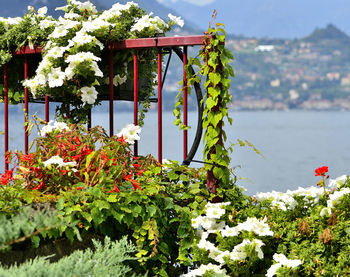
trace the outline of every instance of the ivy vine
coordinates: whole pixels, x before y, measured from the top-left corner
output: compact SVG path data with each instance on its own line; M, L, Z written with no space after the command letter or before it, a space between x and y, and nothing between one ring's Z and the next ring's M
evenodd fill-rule
M204 147L204 155L205 167L208 172L217 182L213 188L208 187L212 192L216 192L216 187L218 187L220 181L220 188L229 182L230 173L229 169L230 159L229 152L233 147L226 148L224 144L227 139L226 134L223 128L225 119L227 119L228 123L232 125L232 120L229 115L229 106L232 102L229 91L231 79L229 78L234 76L234 72L230 64L233 59L233 55L229 50L225 48L225 40L226 34L224 24L217 23L213 29L211 26L205 34L203 44L198 56L194 58L190 57L186 68L188 87L188 91L190 94L190 88L194 83L204 81L205 96L202 101L204 105L203 120L203 127L204 133L203 137ZM180 126L180 129L188 128L181 120L181 112L180 108L183 103L182 88L178 95L178 99L173 113L176 118L174 124ZM195 73L192 71L191 66L196 66L200 69Z

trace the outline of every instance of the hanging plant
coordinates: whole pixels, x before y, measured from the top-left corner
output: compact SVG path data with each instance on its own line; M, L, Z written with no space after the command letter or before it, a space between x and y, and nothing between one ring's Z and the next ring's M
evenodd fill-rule
M129 2L124 5L117 3L113 5L111 9L99 12L91 2L68 1L67 5L55 9L64 11L64 16L56 19L46 15L47 8L40 8L37 14L33 7L29 7L29 13L22 18L8 19L0 18L0 32L1 64L9 62L13 48L27 45L31 47L35 45L43 47L42 58L32 78L24 81L23 85L29 89L34 99L39 99L46 95L50 96L53 100L63 103L56 113L59 118L67 113L67 106L70 105L70 120L74 122L84 122L91 107L99 104L107 90L106 80L109 70L106 48L107 42L136 38L163 36L174 24L183 25L182 20L169 14L169 21L165 22L157 16L149 15L134 2ZM141 82L142 90L140 97L146 108L149 96L153 94L153 89L156 69L156 50L146 50L138 52L139 68L139 76L147 81ZM133 71L130 65L132 58L131 51L114 51L115 75L113 79L115 87L125 85ZM18 90L19 86L13 78L13 86Z

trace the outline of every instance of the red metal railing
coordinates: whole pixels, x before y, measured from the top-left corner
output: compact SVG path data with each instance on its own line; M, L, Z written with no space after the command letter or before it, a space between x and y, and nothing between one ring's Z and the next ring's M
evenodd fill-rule
M196 36L162 37L152 38L130 39L119 42L111 42L106 45L109 52L109 130L111 137L114 133L114 105L114 91L113 78L114 74L113 61L113 55L114 51L120 51L128 49L134 49L134 55L133 59L134 65L134 124L137 125L138 121L138 51L147 48L153 48L158 49L158 102L158 161L162 162L162 85L163 81L162 74L162 48L183 47L183 65L184 95L183 120L186 127L188 123L187 86L185 67L187 63L187 46L203 45L204 35L198 35ZM5 153L9 150L8 139L8 73L9 75L7 64L4 64L4 114L5 126L4 130L5 140ZM42 50L39 46L31 49L27 46L13 53L14 57L20 55L24 56L24 79L28 79L28 55L40 55ZM28 132L27 128L29 105L28 89L25 89L24 101L26 114L25 119L25 152L28 153ZM183 130L183 156L185 160L188 153L188 135L187 130ZM45 96L45 120L49 122L49 97ZM138 145L136 142L134 150L136 156L138 153ZM88 127L91 127L91 113L90 111ZM5 159L5 169L8 170L8 164Z

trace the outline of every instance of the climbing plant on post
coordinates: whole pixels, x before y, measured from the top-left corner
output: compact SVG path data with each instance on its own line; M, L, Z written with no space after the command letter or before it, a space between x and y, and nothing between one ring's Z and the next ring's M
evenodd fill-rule
M234 76L233 68L228 64L233 60L233 56L231 52L225 48L225 39L226 33L223 24L217 23L215 28L208 28L208 36L205 37L204 44L200 51L200 55L203 61L200 73L205 79L204 88L205 86L205 101L203 117L204 141L204 159L206 163L207 173L207 187L211 192L216 193L219 186L224 186L229 183L230 172L228 168L230 163L230 159L228 151L223 144L227 138L224 129L223 130L225 117L231 125L233 120L229 117L228 111L231 100L231 95L229 94L230 82L230 76Z
M204 144L204 159L208 177L207 180L207 187L209 191L216 194L218 186L224 188L229 184L230 173L229 168L230 161L229 150L233 148L227 149L224 144L227 138L224 129L225 118L231 125L233 120L229 117L228 110L231 103L231 96L229 92L230 84L230 77L235 75L232 68L229 64L233 59L233 55L229 50L225 48L225 41L226 33L223 24L217 23L214 29L209 27L204 40L203 45L199 53L199 57L194 58L190 57L186 68L188 89L195 83L199 83L204 79L205 96L203 99L204 110L203 115L203 126L204 134L203 138ZM180 125L180 129L189 128L183 124L180 117L181 112L179 107L183 102L181 89L178 95L178 101L175 107L174 114L176 117L175 124ZM194 73L191 66L199 66L197 73Z

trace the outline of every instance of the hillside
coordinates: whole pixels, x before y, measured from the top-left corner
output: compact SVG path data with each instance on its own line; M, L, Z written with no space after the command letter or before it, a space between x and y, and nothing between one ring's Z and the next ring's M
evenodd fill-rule
M233 65L237 75L233 80L232 85L233 97L236 101L236 107L251 109L286 109L291 108L314 109L350 109L350 51L349 46L350 38L335 26L330 24L324 28L318 28L305 38L292 40L259 40L251 38L227 40L227 44L236 56Z

